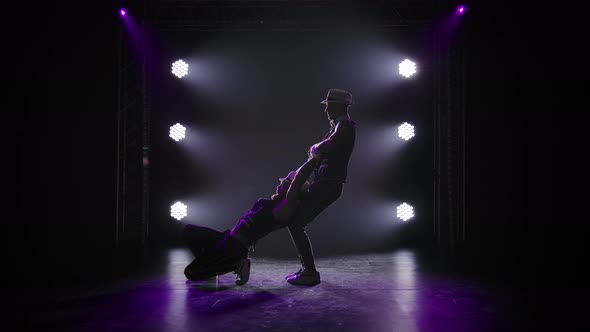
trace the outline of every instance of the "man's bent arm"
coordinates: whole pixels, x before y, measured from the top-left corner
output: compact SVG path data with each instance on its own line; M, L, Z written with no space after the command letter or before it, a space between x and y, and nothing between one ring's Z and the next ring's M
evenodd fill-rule
M313 170L317 165L319 159L313 158L309 158L303 165L299 167L293 180L287 192L286 197L272 210L276 221L283 223L288 222L291 218L294 212L301 189L303 185L310 175Z
M313 155L332 151L338 144L342 144L344 139L346 141L346 136L350 134L349 128L341 127L339 123L335 129L333 133L327 138L322 141L315 144L311 147L312 153Z
M286 199L291 202L295 202L298 198L300 192L303 185L307 180L310 177L311 173L317 165L318 162L318 158L310 158L301 166L297 169L296 174L288 190L286 195Z

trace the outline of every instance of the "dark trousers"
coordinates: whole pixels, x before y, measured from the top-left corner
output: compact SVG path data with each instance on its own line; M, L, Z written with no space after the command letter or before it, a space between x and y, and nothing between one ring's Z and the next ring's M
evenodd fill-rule
M184 270L185 276L190 280L202 280L234 271L238 266L241 259L247 257L248 251L237 241L229 236L229 230L222 232L210 228L188 224L184 226L183 233L184 239L193 254L195 258Z
M294 217L293 221L289 224L288 229L304 269L315 270L315 265L311 243L307 234L304 228L311 222L323 211L340 197L342 193L343 184L339 182L323 181L313 182L309 189L309 192L303 199Z

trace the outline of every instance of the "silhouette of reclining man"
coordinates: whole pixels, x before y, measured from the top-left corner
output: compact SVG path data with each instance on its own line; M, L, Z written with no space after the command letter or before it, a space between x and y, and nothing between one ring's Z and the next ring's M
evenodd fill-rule
M184 273L187 279L194 281L205 280L220 275L232 272L236 274L236 285L243 285L249 280L251 261L247 254L254 249L257 241L274 231L288 226L309 185L308 178L321 159L321 154L309 157L309 159L295 171L291 171L286 178L280 178L276 191L270 198L259 198L254 204L252 208L243 215L232 229L221 232L210 228L189 224L184 227L183 236L195 258L185 269Z

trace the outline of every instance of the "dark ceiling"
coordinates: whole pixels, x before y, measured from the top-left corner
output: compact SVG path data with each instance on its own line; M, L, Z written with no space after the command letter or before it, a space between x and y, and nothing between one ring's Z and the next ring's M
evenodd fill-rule
M225 29L259 26L267 26L285 28L303 28L324 27L334 25L348 25L361 24L369 22L374 25L406 25L427 23L437 16L440 9L447 10L453 6L451 1L427 0L411 1L407 0L391 1L357 1L315 0L235 1L205 1L156 0L142 3L141 9L147 20L163 29L202 29L223 27Z

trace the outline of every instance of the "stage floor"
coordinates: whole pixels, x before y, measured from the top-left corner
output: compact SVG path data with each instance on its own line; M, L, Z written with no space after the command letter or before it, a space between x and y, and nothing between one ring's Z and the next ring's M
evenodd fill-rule
M163 253L162 259L154 260L155 266L140 273L103 283L99 286L73 288L56 296L41 295L27 299L26 320L30 330L49 331L278 331L453 331L524 331L532 317L522 299L509 288L481 279L440 269L436 262L423 259L413 250L317 258L316 264L321 274L322 283L313 287L292 286L284 280L284 275L298 270L298 261L253 256L250 281L245 286L235 286L233 273L202 282L188 282L183 274L183 269L192 259L190 251L183 249L171 249Z

